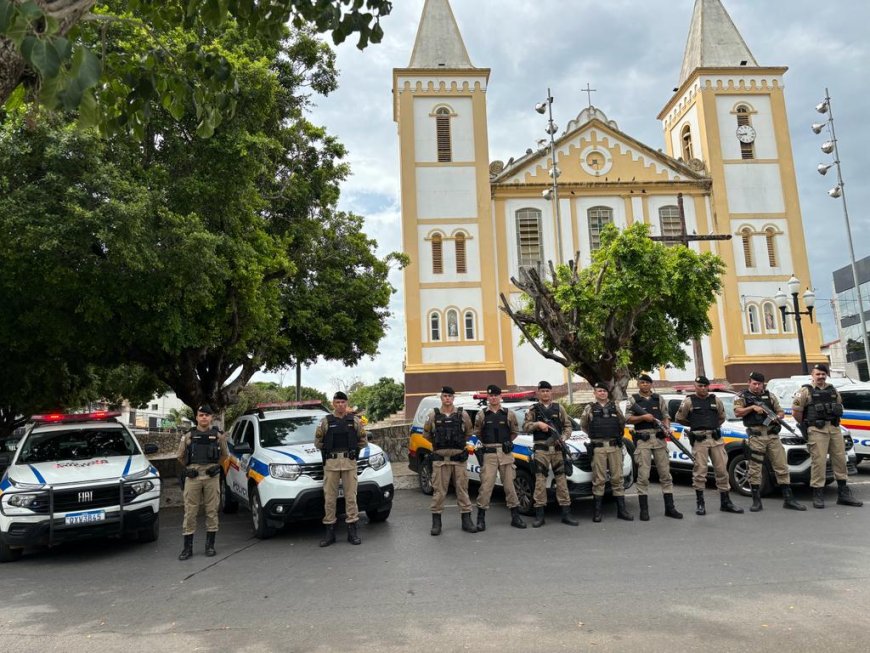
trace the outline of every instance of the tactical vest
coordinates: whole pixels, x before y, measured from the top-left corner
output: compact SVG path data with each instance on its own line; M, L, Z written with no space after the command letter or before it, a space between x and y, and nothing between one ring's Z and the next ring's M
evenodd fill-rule
M324 438L322 450L326 453L348 451L357 449L358 443L358 437L355 424L354 416L348 413L344 417L340 418L331 414L326 417L328 425L327 433Z
M763 403L769 409L775 413L773 404L768 391L766 390L760 395L753 393L747 389L742 392L740 396L744 398L746 407L751 406L756 403ZM746 427L753 427L762 426L768 418L766 414L760 414L754 410L745 414L742 419L743 423Z
M709 394L704 399L694 394L689 397L693 408L689 414L689 426L694 431L709 431L719 428L719 414L715 395Z
M466 446L466 436L464 431L463 418L463 408L458 408L449 415L441 412L438 408L434 408L434 450L449 449L464 449Z
M807 407L805 419L808 423L819 422L823 422L835 425L839 425L839 419L842 415L843 411L842 404L838 403L836 389L829 385L824 388L820 389L813 385L806 385L810 392L810 402Z
M219 436L220 432L216 427L212 427L209 431L200 431L194 428L190 431L191 437L191 441L188 447L188 464L193 464L212 465L218 463L220 458L220 443Z
M609 402L602 406L601 404L596 401L591 404L592 415L589 424L589 437L592 439L607 439L622 438L623 426L613 402Z
M481 430L481 440L485 445L499 444L510 441L510 428L508 422L508 411L501 407L498 411L484 410L484 421Z
M645 397L637 392L633 397L635 403L638 407L651 414L658 420L663 421L664 417L660 408L660 398L658 394L654 393L650 397ZM643 421L634 425L635 430L655 430L658 428L654 423Z
M564 427L561 416L560 405L552 401L548 407L544 407L542 403L535 403L530 409L534 411L534 417L536 421L543 421L549 423L555 428L557 433L555 434L548 430L543 431L537 430L533 431L533 441L544 441L553 436L561 437L562 431Z

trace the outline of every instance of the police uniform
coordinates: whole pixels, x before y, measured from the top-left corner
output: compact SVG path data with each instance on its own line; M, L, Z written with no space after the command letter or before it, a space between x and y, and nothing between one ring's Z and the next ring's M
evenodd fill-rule
M520 431L515 413L503 407L493 410L488 406L478 412L472 433L479 439L476 454L480 463L480 485L477 497L477 532L486 530L485 513L489 508L492 491L494 487L497 474L501 479L507 506L512 514L511 526L523 529L527 526L519 515L519 503L514 482L516 474L515 460L512 453L514 440Z
M462 530L471 533L477 532L471 520L472 505L468 492L468 481L466 465L468 457L467 442L471 436L473 427L469 415L461 408L456 408L447 413L436 407L429 412L423 427L424 436L433 444L432 463L432 482L434 491L431 505L432 521L431 534L438 536L441 531L441 517L444 507L445 498L452 479L461 516ZM441 394L453 394L452 389L445 387Z
M638 392L629 397L626 411L629 421L634 423L635 458L638 468L636 485L640 507L640 521L649 521L648 500L649 479L652 463L654 462L663 494L666 516L682 520L683 515L676 510L674 502L673 483L670 468L670 459L665 439L668 434L659 429L654 422L642 419L641 415L650 414L666 426L668 421L667 404L662 396L654 392L644 393ZM641 375L637 380L652 383L652 379L647 375Z
M834 476L838 485L838 504L859 507L863 503L854 498L847 484L848 477L844 439L839 425L843 410L842 402L839 392L831 385L823 381L822 383L803 386L795 396L792 408L796 418L800 418L801 424L807 435L809 449L812 463L810 484L813 490L813 507L824 508L824 488L826 477L826 461L829 455ZM827 366L815 365L814 371L819 370L828 374Z
M762 468L766 456L769 461L784 496L784 508L803 511L807 508L795 501L790 483L790 478L785 451L779 436L781 425L777 421L772 421L768 415L752 409L745 413L741 418L746 429L749 453L749 476L753 502L750 511L757 512L763 509L760 493L762 478ZM734 401L735 411L761 404L778 416L783 413L777 397L765 388L759 394L747 389L738 394ZM758 383L763 383L765 379L761 373L752 372L749 379Z
M618 518L628 521L633 521L633 517L626 509L625 505L621 450L625 421L625 417L616 404L608 398L607 402L593 401L586 406L581 416L581 427L590 438L587 448L592 458L593 521L600 522L602 518L602 508L608 469L609 469L612 492L617 502ZM594 388L608 390L606 385L598 383Z
M195 426L182 436L177 453L177 459L183 468L184 484L183 490L184 510L182 530L184 541L183 551L179 556L180 561L191 557L194 534L196 530L196 523L200 508L204 507L206 515L206 556L215 556L215 537L219 526L220 486L221 478L220 474L221 466L228 457L228 451L225 435L215 426L204 431ZM202 405L197 412L209 415L214 414L210 406Z
M572 429L570 419L564 406L555 402L544 403L540 401L530 406L524 417L523 431L533 435L533 456L536 475L535 479L534 502L536 518L532 525L536 528L545 524L544 514L547 503L547 485L548 471L552 469L556 487L556 497L562 513L561 522L577 527L578 523L570 517L571 500L567 485L566 472L564 466L563 443L570 438ZM552 427L547 430L538 430L534 423L543 421ZM538 383L538 390L552 390L551 385L545 381Z
M326 528L325 538L321 541L320 546L328 546L335 542L336 506L340 484L344 494L348 541L352 544L361 544L358 529L359 514L357 502L357 459L359 451L367 446L367 437L361 419L349 412L339 416L334 413L323 418L315 431L315 447L320 450L323 458L324 476L323 490L324 494L324 513L323 523ZM332 398L347 400L346 394L339 392Z
M712 461L717 488L720 494L720 510L724 512L742 513L743 509L735 506L730 499L730 487L727 468L727 457L721 435L720 426L726 419L724 406L721 400L711 393L702 398L695 392L685 398L676 415L676 421L689 427L691 431L689 438L693 448L693 455L695 459L693 470L693 486L696 492L696 515L706 515L704 494L707 478L707 467L708 459ZM695 385L709 386L709 380L702 375L695 379Z

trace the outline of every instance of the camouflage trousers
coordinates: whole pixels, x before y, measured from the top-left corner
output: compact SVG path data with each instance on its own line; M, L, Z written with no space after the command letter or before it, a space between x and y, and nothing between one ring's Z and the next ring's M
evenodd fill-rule
M827 424L824 428L808 427L808 445L812 462L810 487L817 488L824 487L826 478L826 463L829 454L835 480L847 480L848 476L846 461L845 442L839 427Z
M778 435L767 433L765 428L763 434L758 434L754 431L750 432L749 441L750 456L749 463L749 474L750 484L760 486L762 482L762 470L765 457L768 459L775 473L778 485L783 486L790 484L790 477L784 448Z
M656 467L663 494L673 494L673 484L670 469L670 459L666 443L652 435L648 441L636 440L635 460L638 467L638 474L636 484L638 495L646 495L648 491L651 468L653 461Z
M534 507L547 507L547 486L548 472L552 468L555 480L557 502L561 507L571 506L571 501L565 473L562 452L551 446L546 449L534 449L535 472L536 470L534 497Z

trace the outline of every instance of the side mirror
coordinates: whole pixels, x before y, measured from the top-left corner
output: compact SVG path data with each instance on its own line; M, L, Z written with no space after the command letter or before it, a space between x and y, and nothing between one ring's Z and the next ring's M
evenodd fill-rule
M237 455L243 455L252 454L253 450L250 444L246 442L237 444L233 448L233 453Z
M143 446L143 450L146 455L149 455L158 453L159 449L158 445L155 443L148 443Z

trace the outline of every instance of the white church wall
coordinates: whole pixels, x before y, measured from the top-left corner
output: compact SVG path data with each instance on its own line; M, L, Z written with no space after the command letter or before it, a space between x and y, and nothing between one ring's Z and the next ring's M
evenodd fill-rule
M716 103L722 146L722 155L724 160L738 160L742 158L740 146L740 141L736 138L737 123L736 114L732 113L738 105L744 104L750 107L750 122L756 133L754 144L755 159L761 160L778 158L772 114L772 110L769 97L761 95L725 95L716 97Z
M417 168L416 173L417 197L417 214L419 219L448 218L477 218L476 168L472 166L464 167L429 167Z
M483 306L481 288L427 288L420 290L421 332L422 342L427 343L432 342L430 330L430 316L433 311L437 311L441 317L441 337L439 342L454 342L464 340L464 334L462 318L465 310L473 310L476 316L475 329L475 340L483 340L482 323L479 307ZM458 333L456 337L449 336L447 332L446 315L451 308L456 309L459 315ZM453 358L458 362L462 358Z
M420 283L479 282L481 273L479 228L477 224L471 223L463 225L449 224L426 223L418 226L419 268ZM456 262L456 247L455 234L460 230L467 234L465 245L466 249L466 273L457 273ZM442 243L442 264L443 272L439 274L433 273L432 246L431 237L434 232L440 233L444 239Z
M625 203L621 196L602 196L581 198L574 200L577 225L581 266L585 267L591 264L591 249L588 210L594 207L606 207L612 209L613 224L620 229L625 229L627 225L627 219L625 213Z
M485 346L473 346L430 347L424 347L422 351L423 364L451 363L455 363L460 366L462 362L468 363L485 362Z
M695 365L693 353L693 346L691 342L682 345L682 349L687 353L689 359L684 368L667 368L665 371L665 380L672 382L690 382L694 380L695 376ZM712 371L712 354L709 335L701 338L701 349L705 368L708 377L712 378L714 375ZM650 375L654 378L654 380L658 378L657 371Z
M789 244L788 223L786 219L736 219L731 221L731 231L734 235L731 242L737 275L742 276L765 275L779 275L790 274L793 269L792 255ZM748 226L751 230L751 249L753 258L751 267L747 267L743 247L743 239L740 232ZM774 246L777 266L771 266L767 248L767 243L765 231L769 227L773 227L777 232L774 238Z
M541 221L543 245L544 266L548 260L556 261L556 251L554 221L553 211L550 202L541 199L512 199L505 202L505 215L499 218L505 220L506 230L506 241L508 260L508 277L519 277L519 259L517 237L517 227L516 214L520 209L531 208L541 211ZM570 211L563 204L562 223L570 225Z
M685 125L689 126L692 139L693 158L704 160L703 152L701 150L701 142L697 106L693 105L686 113L670 134L671 145L674 158L681 159L686 159L683 155L682 135Z
M414 97L415 154L417 162L437 162L436 120L433 114L437 107L444 106L450 109L453 115L450 120L452 156L453 162L474 162L474 124L471 98L457 97Z
M564 383L565 375L564 367L554 361L545 358L538 353L530 343L519 344L522 334L516 326L511 326L515 376L514 383L521 386L535 386L540 380L547 380L556 385Z
M748 164L725 164L724 168L730 213L785 213L785 208L781 182L780 166L776 164L746 163Z

